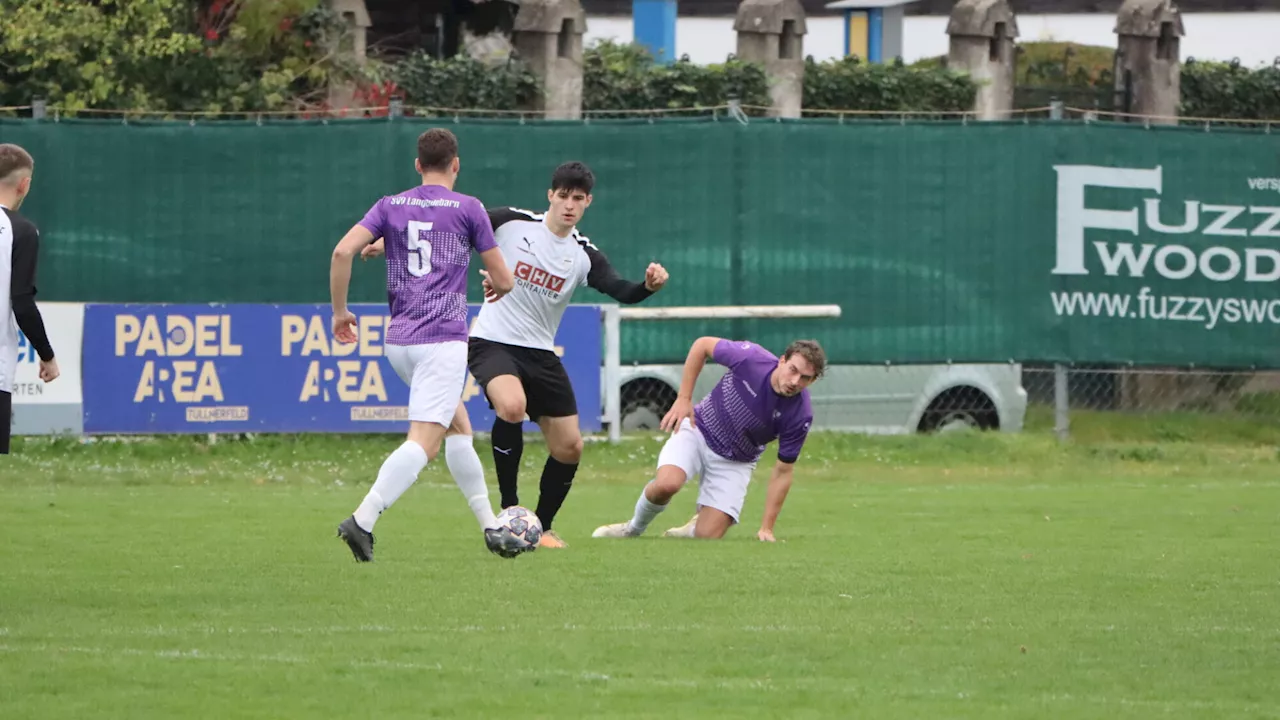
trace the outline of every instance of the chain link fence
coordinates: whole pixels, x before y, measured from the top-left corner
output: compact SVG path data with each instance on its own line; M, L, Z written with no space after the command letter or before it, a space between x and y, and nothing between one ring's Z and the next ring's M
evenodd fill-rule
M876 433L935 432L959 429L1006 430L1084 440L1105 440L1112 433L1191 440L1205 434L1229 433L1271 437L1280 435L1280 370L1216 370L1070 365L1058 370L1052 365L884 366L834 366L812 392L816 429ZM654 431L675 400L679 366L670 367L670 378L634 377L623 380L621 403L623 432ZM709 364L695 391L695 403L707 394L719 376Z
M1028 396L1027 426L1028 431L1054 431L1061 437L1095 436L1128 421L1143 423L1151 430L1157 425L1176 436L1179 425L1190 435L1218 428L1249 426L1260 429L1280 427L1280 370L1224 370L1181 368L1135 368L1073 365L1057 370L1052 366L1028 366L1023 368L1023 384Z

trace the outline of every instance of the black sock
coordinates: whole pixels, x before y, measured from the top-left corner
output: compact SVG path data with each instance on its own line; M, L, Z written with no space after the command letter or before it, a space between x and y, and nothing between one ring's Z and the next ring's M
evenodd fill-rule
M561 463L553 457L548 457L541 477L539 501L535 513L538 517L544 530L550 530L555 517L565 500L570 490L578 467L578 463L569 464Z
M496 471L500 492L502 509L519 504L517 484L519 467L523 449L523 423L510 423L496 417L491 433L491 440Z

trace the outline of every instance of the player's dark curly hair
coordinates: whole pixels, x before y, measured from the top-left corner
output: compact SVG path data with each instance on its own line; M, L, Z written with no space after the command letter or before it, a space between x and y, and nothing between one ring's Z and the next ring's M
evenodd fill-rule
M794 355L799 355L804 358L813 366L815 373L814 381L821 378L826 370L826 358L824 350L816 340L794 340L787 348L784 354L784 360L789 359Z
M556 168L552 175L551 182L551 190L555 191L566 190L580 190L588 195L592 192L595 181L594 175L588 166L581 162L571 161L562 164Z

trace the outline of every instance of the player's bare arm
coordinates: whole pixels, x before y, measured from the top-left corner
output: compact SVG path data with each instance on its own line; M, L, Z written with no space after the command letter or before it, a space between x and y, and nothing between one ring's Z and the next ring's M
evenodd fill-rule
M341 343L354 343L357 339L355 331L356 319L348 308L347 303L353 258L374 241L372 233L364 227L358 224L351 228L335 247L332 254L330 276L331 303L333 314L333 336Z
M790 463L779 460L773 468L767 489L765 508L758 534L758 539L767 542L775 542L774 527L791 486L793 477L794 463Z
M660 424L660 428L666 431L677 432L682 420L688 418L691 424L695 423L692 399L697 379L705 365L706 361L713 358L716 346L721 338L705 335L694 342L685 361L681 384L677 398Z
M363 261L373 257L377 257L383 255L385 251L385 243L384 238L379 238L364 248L359 254Z
M513 273L506 263L500 248L495 247L479 254L485 266L480 272L484 277L482 284L486 301L493 302L510 292L515 287L515 278Z

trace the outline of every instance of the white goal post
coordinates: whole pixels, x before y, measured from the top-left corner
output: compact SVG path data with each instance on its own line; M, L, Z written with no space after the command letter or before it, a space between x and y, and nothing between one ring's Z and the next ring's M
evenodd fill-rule
M837 318L841 316L840 305L771 305L658 307L648 308L601 304L604 328L604 355L603 392L605 409L601 419L609 428L609 441L615 443L621 441L621 327L623 321L653 321L683 319L714 319L721 320L755 318L784 319L811 318Z

